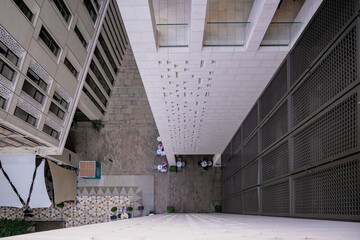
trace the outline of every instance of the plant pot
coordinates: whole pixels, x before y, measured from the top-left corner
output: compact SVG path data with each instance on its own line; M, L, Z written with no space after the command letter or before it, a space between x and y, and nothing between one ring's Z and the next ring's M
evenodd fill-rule
M117 219L117 216L115 215L113 215L109 217L111 218L109 219L113 220Z
M128 213L128 218L132 218L132 214L130 213Z

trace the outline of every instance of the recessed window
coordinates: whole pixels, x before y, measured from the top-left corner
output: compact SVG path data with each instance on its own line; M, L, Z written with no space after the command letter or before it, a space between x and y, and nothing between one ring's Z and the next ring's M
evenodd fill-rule
M56 6L67 23L68 23L71 17L71 14L63 0L53 0Z
M43 103L44 95L39 91L32 85L27 81L24 81L23 88L21 89L33 98L38 102L41 104Z
M13 0L14 2L23 13L28 19L31 23L33 19L33 14L27 6L23 1L24 0Z
M96 65L93 61L91 61L90 66L90 68L102 86L107 94L109 95L111 91L110 87L109 86L106 82L100 71Z
M59 132L58 132L46 124L44 124L43 131L44 132L51 136L52 137L56 139L60 138L59 137Z
M57 105L52 102L51 103L49 110L61 119L63 120L65 115L65 112L58 107Z
M13 69L2 60L0 58L0 74L4 76L6 78L7 78L11 83L14 77L15 73L15 71Z
M36 125L36 121L37 119L33 116L21 109L22 108L16 107L14 114L15 116L28 123L34 126Z
M27 74L28 77L45 91L47 90L47 86L48 86L46 82L41 79L31 68L29 68Z
M65 109L69 109L68 108L69 103L62 98L57 92L54 92L53 99L59 103L60 103L60 105L64 107Z
M91 0L84 0L84 4L89 13L91 18L94 23L95 23L97 18L97 14L94 7L93 6L91 2Z
M102 114L105 114L105 112L95 99L86 88L83 88L83 91L89 98L99 110Z
M6 101L6 99L1 96L0 97L0 108L4 109Z
M70 71L75 77L76 79L78 75L78 72L75 68L70 62L67 57L66 59L65 57L64 63Z
M89 73L86 78L86 82L94 92L96 95L100 100L103 104L105 107L107 103L107 100L105 96L103 94L100 89L94 81L90 76Z
M94 53L94 54L98 60L100 64L103 69L109 80L113 85L114 81L114 78L107 65L105 61L97 47L96 46Z
M17 66L19 58L2 42L0 40L0 53L16 66Z
M42 26L39 36L42 40L48 47L51 51L57 57L60 51L60 48L55 41L51 36L47 30Z
M74 30L75 32L82 44L85 48L87 47L87 43L85 39L81 33L77 26L75 26Z
M107 46L106 43L101 34L100 34L98 39L101 46L105 53L105 54L109 61L115 73L117 72L117 67L113 58L110 52L110 51Z

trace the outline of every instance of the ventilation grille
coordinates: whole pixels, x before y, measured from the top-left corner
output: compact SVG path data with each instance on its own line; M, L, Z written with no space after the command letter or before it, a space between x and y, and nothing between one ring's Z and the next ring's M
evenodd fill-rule
M258 112L257 104L255 104L255 105L250 112L244 121L242 125L243 133L243 139L245 140L253 131L257 126L258 124Z
M242 142L241 135L241 128L239 128L237 132L235 134L232 140L231 139L232 145L233 152L234 152L238 149Z
M287 107L287 101L285 101L282 105L269 119L264 125L261 129L262 139L262 150L266 149L269 146L277 140L283 135L287 132L288 128Z
M358 122L357 113L357 93L350 96L324 114L299 133L293 136L294 148L294 165L295 169L312 163L320 161L339 154L345 153L357 147L357 126Z
M352 83L357 80L358 76L357 69L357 60L356 37L357 32L354 26L349 32L333 50L329 53L309 76L295 92L292 96L293 112L293 127L304 119L333 97L339 93Z
M355 0L329 0L324 2L306 29L290 54L290 79L291 85L293 85L319 54L330 42L344 25L351 17L355 12Z
M230 142L224 151L221 156L222 165L226 165L231 157L232 155L232 153L231 142Z
M246 213L252 214L256 214L259 212L258 209L258 188L255 188L248 191L244 192L243 193L243 212Z
M262 181L266 181L273 178L277 177L289 171L289 160L288 141L286 141L262 157Z
M250 161L256 156L257 156L258 152L258 135L256 132L256 134L252 136L252 137L244 146L242 152L243 150L243 165L245 165Z
M242 209L242 194L241 194L230 197L224 200L224 210L223 212L239 214L243 212Z
M266 214L271 214L278 215L280 214L285 215L283 214L288 215L289 213L289 182L287 181L285 182L279 183L269 186L263 187L262 190L262 212Z
M280 68L265 91L260 98L260 109L261 121L268 114L279 101L285 94L287 91L287 62L285 61Z
M360 212L360 203L359 199L360 191L360 160L358 159L349 162L343 163L336 166L300 177L294 179L295 188L294 209L296 214L314 214L325 215L356 216L359 220Z
M256 160L243 169L243 181L242 179L243 189L259 184L258 183L258 161Z

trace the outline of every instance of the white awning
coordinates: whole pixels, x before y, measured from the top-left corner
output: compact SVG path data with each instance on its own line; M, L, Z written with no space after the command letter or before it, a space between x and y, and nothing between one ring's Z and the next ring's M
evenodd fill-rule
M36 176L34 182L30 200L29 205L30 208L42 208L46 207L47 208L51 206L51 202L47 192L45 181L44 171L45 165L45 160L43 160L39 166L38 165Z

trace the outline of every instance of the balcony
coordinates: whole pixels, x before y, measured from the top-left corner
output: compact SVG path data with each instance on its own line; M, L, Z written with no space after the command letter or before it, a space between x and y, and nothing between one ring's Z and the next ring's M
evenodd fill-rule
M205 29L204 40L204 46L242 46L244 45L247 33L247 29L249 28L250 24L249 22L207 22Z
M158 42L159 47L188 47L188 33L189 29L187 23L178 23L174 24L157 24Z

